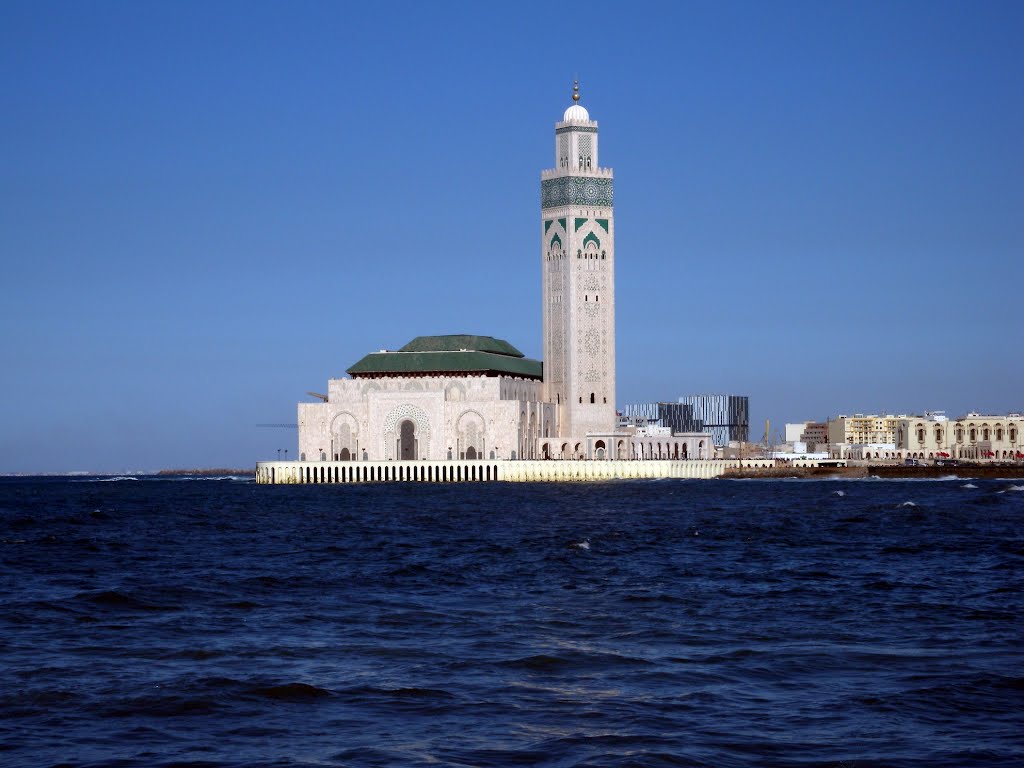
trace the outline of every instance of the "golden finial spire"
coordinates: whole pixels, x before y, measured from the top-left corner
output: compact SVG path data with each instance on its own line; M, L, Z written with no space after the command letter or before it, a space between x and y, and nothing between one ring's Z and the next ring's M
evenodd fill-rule
M574 80L573 93L572 98L574 102L578 102L580 97L579 92L578 80Z

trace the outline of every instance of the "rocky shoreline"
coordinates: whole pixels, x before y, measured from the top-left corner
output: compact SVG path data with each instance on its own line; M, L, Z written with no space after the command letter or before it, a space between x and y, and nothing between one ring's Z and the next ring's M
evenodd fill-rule
M884 479L930 479L946 477L1002 479L1024 479L1024 465L973 465L943 466L872 465L839 467L799 467L741 468L726 470L722 477L727 479L744 478L756 479L809 478L847 478L851 479L873 477Z

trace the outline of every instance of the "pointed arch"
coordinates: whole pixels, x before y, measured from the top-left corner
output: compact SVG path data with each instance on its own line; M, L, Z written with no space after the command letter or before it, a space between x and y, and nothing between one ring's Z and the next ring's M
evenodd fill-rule
M462 412L456 421L456 432L460 454L459 458L482 458L486 444L486 421L478 411L470 409ZM469 455L472 448L472 457Z
M332 460L337 460L344 451L350 455L354 455L359 438L358 420L350 411L342 411L334 416L330 424L330 434L332 453Z
M414 436L418 445L418 456L426 457L430 455L429 448L431 432L429 419L425 411L418 406L408 403L397 406L391 410L385 418L382 426L385 440L386 452L386 459L397 459L398 445L398 438L397 425L400 420L407 419L414 424Z

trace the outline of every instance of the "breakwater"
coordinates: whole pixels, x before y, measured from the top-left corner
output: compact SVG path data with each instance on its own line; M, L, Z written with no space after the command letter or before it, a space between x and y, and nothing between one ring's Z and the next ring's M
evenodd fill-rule
M1024 478L1024 465L994 465L964 464L953 466L860 465L854 466L754 466L745 461L743 467L730 467L723 472L722 476L728 478L751 478L774 479L796 478L811 479L815 478L838 477L851 479L873 477L881 479L930 479L948 477L999 479L1013 479Z
M274 461L258 462L255 473L256 482L262 484L328 484L412 482L577 482L623 479L696 478L716 478L741 465L738 460L538 461L463 460L459 461L363 461L329 462ZM744 460L742 466L748 470L771 467L775 463L770 460L754 461Z

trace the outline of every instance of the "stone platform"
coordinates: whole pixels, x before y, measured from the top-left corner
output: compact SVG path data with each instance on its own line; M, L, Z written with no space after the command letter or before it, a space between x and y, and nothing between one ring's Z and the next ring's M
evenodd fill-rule
M396 482L564 482L624 479L693 478L715 478L740 467L741 463L736 460L542 461L461 460L457 461L357 461L337 462L267 461L257 463L255 478L259 484L336 484ZM772 460L743 460L743 469L774 466Z

